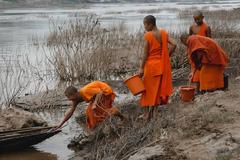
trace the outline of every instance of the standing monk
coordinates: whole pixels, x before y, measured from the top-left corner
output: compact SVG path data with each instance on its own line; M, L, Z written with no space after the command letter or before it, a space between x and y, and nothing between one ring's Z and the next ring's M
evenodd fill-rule
M219 45L213 40L207 37L206 37L195 35L190 36L186 34L181 36L181 42L187 46L187 50L188 58L190 63L195 69L199 71L200 92L209 91L213 91L217 89L220 89L224 87L224 69L229 61L227 55ZM193 70L190 77L192 77L194 72Z
M197 35L211 38L211 29L208 25L204 20L204 17L202 12L200 11L196 11L193 16L195 23L190 27L189 31L189 35ZM191 68L192 72L195 71L193 75L192 82L192 83L196 83L198 89L199 87L199 71L194 68L193 69L193 65Z
M189 32L190 35L197 35L211 38L211 29L208 25L204 20L204 17L202 12L200 11L196 11L193 16L195 23L190 27Z
M176 42L172 38L168 37L167 32L163 29L158 29L156 25L156 20L154 16L150 15L145 17L143 22L146 32L144 36L144 53L142 63L140 67L139 72L140 76L143 76L143 82L145 86L146 90L142 95L140 102L141 106L145 109L144 118L145 120L149 120L153 115L153 109L157 106L163 104L167 104L169 96L172 94L173 87L172 86L172 79L171 70L170 57L176 48ZM171 44L172 48L168 52L168 44Z
M89 105L86 110L86 115L87 119L86 120L87 128L90 129L94 129L97 125L103 121L111 115L119 117L122 120L124 120L124 116L119 112L117 108L112 106L115 96L115 94L110 86L103 82L99 81L94 81L81 88L79 92L75 87L71 86L67 87L65 91L65 94L67 98L71 101L72 101L72 105L70 109L66 112L65 116L58 126L55 128L61 128L66 121L72 116L76 108L79 103L84 101L89 102Z

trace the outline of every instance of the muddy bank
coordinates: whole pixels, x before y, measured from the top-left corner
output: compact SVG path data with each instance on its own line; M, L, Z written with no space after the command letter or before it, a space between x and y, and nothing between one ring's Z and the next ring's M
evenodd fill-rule
M170 105L159 107L153 120L149 123L145 123L137 117L142 113L137 101L138 97L134 98L128 94L128 92L122 83L118 84L113 82L110 84L114 89L119 91L116 103L118 107L129 120L124 124L120 124L119 120L112 117L102 125L90 136L83 133L69 141L68 146L76 152L72 159L128 159L132 160L145 159L169 159L173 160L198 159L208 160L226 158L233 159L239 156L240 138L239 129L240 111L237 106L240 106L240 78L231 81L229 90L225 92L218 91L202 95L198 95L192 103L181 103L178 92L174 92ZM50 104L48 99L56 104L48 107L60 106L69 106L67 101L63 94L63 90L59 91L60 87L57 91L49 91L43 94L44 96L35 95L37 102L32 99L33 95L24 96L29 98L29 110L35 110L34 105L41 99L44 104ZM76 119L82 128L85 126L84 106L87 104L81 104L78 108L82 111ZM38 105L38 108L47 109L44 105ZM26 103L27 101L21 101Z
M19 129L31 127L43 126L47 126L47 123L42 119L36 116L32 113L20 109L14 108L7 108L9 109L0 110L0 131L2 131L14 129Z
M186 160L199 159L203 160L224 159L229 159L236 160L240 155L240 127L239 123L240 117L240 80L235 80L230 83L230 89L226 92L218 91L202 95L198 95L192 103L184 103L175 101L169 105L158 108L154 118L152 121L146 124L137 118L138 115L142 113L137 104L125 105L120 108L123 113L128 115L128 122L123 126L117 127L118 121L114 119L109 120L104 123L101 128L97 130L94 137L88 138L79 136L79 139L73 140L77 154L76 159L107 159L121 159L138 160L157 159Z

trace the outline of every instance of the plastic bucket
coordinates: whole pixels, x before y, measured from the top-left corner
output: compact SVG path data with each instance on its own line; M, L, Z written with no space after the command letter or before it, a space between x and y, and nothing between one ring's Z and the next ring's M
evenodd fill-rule
M193 100L194 100L195 95L195 91L196 87L194 86L180 86L179 90L180 88L180 94L181 100L185 102L189 102Z
M137 95L145 91L145 89L142 79L138 76L140 75L137 75L133 76L125 80L124 82L129 89L133 95Z

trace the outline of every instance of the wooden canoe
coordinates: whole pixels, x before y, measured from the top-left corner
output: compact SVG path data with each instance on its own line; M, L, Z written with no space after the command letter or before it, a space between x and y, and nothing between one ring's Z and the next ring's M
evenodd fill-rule
M62 131L60 130L54 131L52 127L33 127L29 128L15 130L12 130L0 132L0 151L10 150L17 149L23 149L29 146L31 146L39 143L45 140L46 139L51 137L60 132Z

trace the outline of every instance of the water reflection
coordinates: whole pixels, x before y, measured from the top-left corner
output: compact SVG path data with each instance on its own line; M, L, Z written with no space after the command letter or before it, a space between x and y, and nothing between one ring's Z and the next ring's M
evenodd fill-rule
M70 142L73 137L79 135L82 131L82 130L78 123L76 122L75 117L79 115L81 111L77 110L76 111L71 119L67 122L65 126L62 130L62 132L54 136L39 144L34 146L37 150L51 153L56 154L58 159L60 160L64 160L68 159L74 155L74 151L70 150L67 146ZM56 109L52 109L35 113L37 115L44 119L51 124L56 124L62 119L67 108L62 108L60 107Z
M70 142L71 139L75 136L79 135L82 131L81 127L78 124L74 118L80 114L79 110L76 110L76 112L72 118L67 122L65 127L62 130L62 132L30 148L23 150L14 151L8 152L4 152L0 153L0 160L17 160L15 159L22 160L65 160L70 158L74 156L75 152L69 149L67 146ZM66 108L62 108L58 107L60 108L47 110L34 113L38 116L42 118L51 124L57 124L58 121L62 119L66 110Z
M47 153L48 152L39 151L32 147L33 148L29 148L25 150L19 151L11 151L7 153L0 153L0 160L57 160L58 158L59 157L55 154Z

